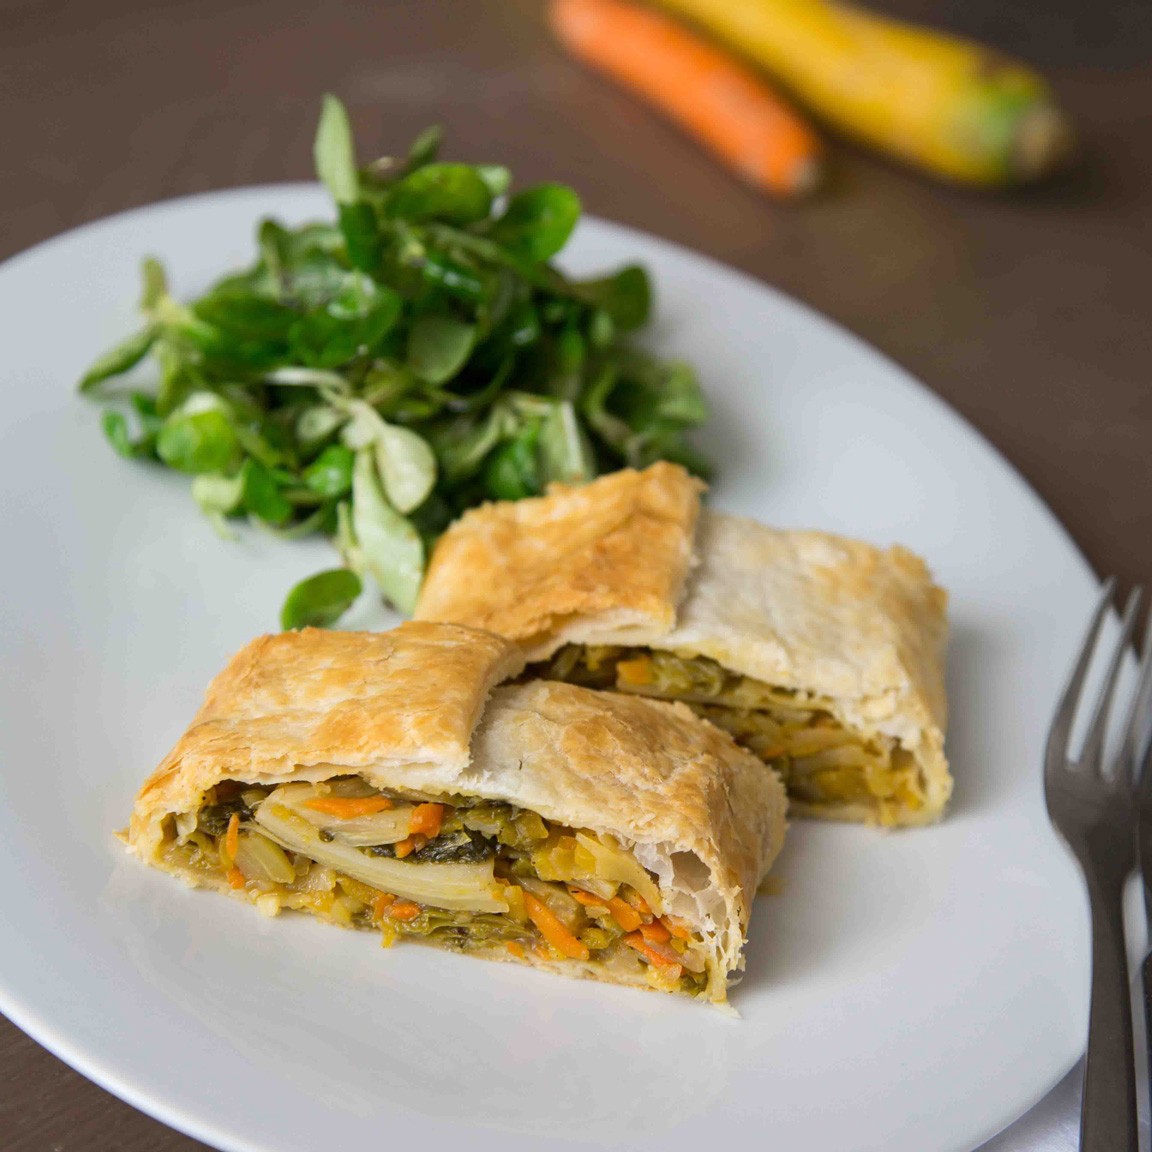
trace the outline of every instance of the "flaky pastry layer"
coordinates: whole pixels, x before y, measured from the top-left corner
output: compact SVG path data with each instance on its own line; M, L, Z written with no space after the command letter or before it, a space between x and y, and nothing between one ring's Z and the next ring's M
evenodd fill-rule
M748 753L680 705L621 697L558 683L498 684L523 666L517 646L490 634L461 626L414 622L383 634L305 631L260 638L241 651L212 685L194 722L136 797L128 846L144 860L190 881L254 900L255 891L229 889L223 876L173 865L170 845L175 817L197 812L209 790L227 780L267 786L359 776L374 788L428 800L465 798L509 803L553 822L614 837L657 877L666 908L702 934L714 956L708 998L724 1001L727 974L740 968L752 892L782 846L786 804L781 785ZM578 963L527 953L520 962L623 983L635 983Z
M902 547L885 548L821 532L781 530L715 511L697 512L698 487L682 468L662 463L642 472L623 471L540 499L477 508L447 530L437 546L415 616L481 626L519 643L529 663L545 660L565 644L638 646L712 659L734 672L774 686L829 698L835 719L863 736L896 740L918 763L923 779L923 802L898 812L897 824L925 824L940 818L953 789L943 746L947 707L943 673L947 598L920 558ZM875 819L871 806L853 803L799 804L792 809L798 814L848 820ZM634 528L642 507L671 504L682 510L657 538ZM555 544L576 537L580 548L566 551Z

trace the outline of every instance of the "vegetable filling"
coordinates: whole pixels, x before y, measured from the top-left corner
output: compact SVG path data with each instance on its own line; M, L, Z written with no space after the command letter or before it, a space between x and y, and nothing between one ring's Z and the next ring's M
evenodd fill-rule
M285 908L304 910L344 926L379 929L386 947L402 936L417 936L459 951L595 963L622 975L638 976L659 989L697 994L708 986L707 951L698 933L664 912L657 883L632 854L607 836L555 824L509 804L453 796L450 803L376 790L360 777L341 777L320 784L294 783L273 787L226 781L207 792L198 811L169 818L164 849L175 864L224 877L231 888L243 890L270 916Z
M624 647L567 645L548 661L529 669L530 674L590 687L681 701L728 733L779 772L792 798L814 806L868 804L882 825L896 824L899 812L920 809L924 803L923 778L910 752L894 738L852 732L835 718L831 701L816 694L772 686L732 672L706 657L682 657L670 652Z

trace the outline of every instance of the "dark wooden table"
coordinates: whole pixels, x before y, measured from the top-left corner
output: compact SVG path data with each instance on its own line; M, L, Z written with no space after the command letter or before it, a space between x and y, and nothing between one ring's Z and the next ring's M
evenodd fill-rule
M538 0L277 0L135 0L0 0L0 107L3 111L0 258L97 217L168 197L244 184L311 178L310 144L321 92L335 91L348 103L364 146L395 150L431 121L449 126L451 151L465 159L500 159L525 181L555 178L577 186L589 210L685 243L772 282L844 324L903 364L963 414L1011 459L1063 520L1097 569L1131 582L1152 577L1152 6L1140 0L887 0L883 7L985 39L1044 67L1081 128L1085 147L1078 167L1044 188L993 197L941 188L838 144L833 185L814 203L793 210L766 202L722 171L673 129L561 56L542 30ZM0 1018L0 1147L9 1152L174 1152L202 1147L143 1116L84 1080Z

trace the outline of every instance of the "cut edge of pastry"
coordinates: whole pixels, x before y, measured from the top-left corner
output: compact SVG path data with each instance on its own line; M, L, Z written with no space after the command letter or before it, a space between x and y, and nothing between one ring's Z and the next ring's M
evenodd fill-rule
M939 822L945 814L954 789L954 783L943 748L943 736L937 728L925 732L921 745L916 751L916 759L922 775L924 790L924 803L920 809L901 808L885 826L895 828L925 827ZM882 824L873 805L846 803L812 803L793 797L790 800L789 812L796 817L831 821L870 824Z
M691 929L707 957L705 982L687 993L722 1007L741 967L751 896L783 844L786 802L782 786L748 753L683 706L596 693L564 684L540 682L491 687L521 666L513 645L457 627L424 624L402 626L425 640L438 631L485 649L469 671L487 708L471 738L471 760L404 761L363 755L308 761L300 744L293 750L302 763L261 757L275 745L275 736L260 732L267 694L280 690L280 675L299 663L284 654L294 645L379 644L378 637L332 634L248 646L213 684L193 725L139 793L127 837L129 852L188 883L244 899L270 915L293 905L296 874L330 866L318 842L301 839L298 825L285 831L283 807L298 819L300 800L284 798L283 788L385 793L394 805L464 803L465 816L484 804L507 804L538 816L563 837L589 835L612 850L631 855L658 894L660 913ZM238 887L220 855L227 833L218 828L195 855L175 852L204 831L203 805L217 802L222 790L233 797L261 791L236 829L236 845L269 838L282 857L297 852L312 859L281 882L249 863ZM653 979L654 963L617 963L614 970L575 958L479 941L467 953L613 983L685 992ZM364 901L352 914L304 908L337 924L363 916ZM637 798L634 804L596 806L602 789ZM294 715L295 700L277 697L273 715ZM595 778L609 764L629 781ZM322 707L311 718L313 733L325 730ZM671 757L654 776L648 755ZM643 885L633 889L619 880L619 891L630 899ZM452 948L448 938L413 941ZM538 746L541 754L529 763L527 750ZM601 736L613 744L606 761ZM261 806L268 803L267 824L260 821ZM261 658L273 666L261 675ZM457 701L466 712L472 697ZM578 876L561 883L582 886Z
M623 593L599 605L581 592L597 579L597 548L586 544L577 558L557 556L554 573L533 585L513 562L517 554L548 549L558 523L574 530L579 518L564 489L538 500L490 506L466 517L446 533L418 612L422 617L452 619L498 631L522 646L531 676L568 647L664 650L687 659L704 658L766 687L825 696L828 714L867 745L895 744L917 762L919 783L904 789L906 802L878 792L874 800L813 799L793 794L795 815L896 826L921 826L941 819L954 787L943 749L947 707L943 676L947 597L921 558L902 546L881 548L859 540L811 531L774 529L750 520L706 509L682 528L686 566L670 572L681 591L661 601L659 612L628 607ZM480 602L466 577L478 556L505 582L504 596L530 601L534 608ZM626 562L648 573L674 562L636 536ZM602 502L612 475L581 489L584 512ZM659 465L662 489L691 480L681 468ZM621 491L634 492L647 473L622 472ZM612 531L630 533L628 522ZM625 555L621 537L613 545Z

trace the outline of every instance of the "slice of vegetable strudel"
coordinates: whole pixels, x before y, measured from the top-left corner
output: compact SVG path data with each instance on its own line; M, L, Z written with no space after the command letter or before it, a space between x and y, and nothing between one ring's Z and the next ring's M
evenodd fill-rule
M783 789L754 757L684 707L548 682L501 684L523 666L517 647L493 635L454 625L409 623L387 633L298 632L262 637L242 650L214 682L194 722L136 797L128 844L143 861L196 884L232 893L269 914L295 908L344 926L376 929L387 944L404 937L452 950L627 985L651 987L724 1003L730 975L744 966L742 952L754 890L781 847L785 826Z
M942 742L947 710L943 674L947 598L919 558L900 546L883 550L866 543L817 532L776 530L746 519L699 508L700 485L678 466L660 463L640 472L625 469L580 487L556 487L542 498L486 505L467 513L443 535L435 550L416 611L417 619L450 621L487 629L519 642L527 657L529 675L684 703L729 733L783 775L794 814L895 825L919 825L940 819L953 788Z

